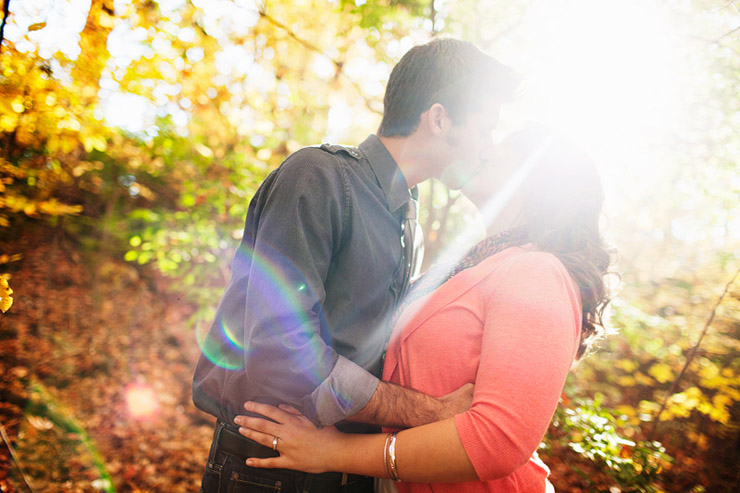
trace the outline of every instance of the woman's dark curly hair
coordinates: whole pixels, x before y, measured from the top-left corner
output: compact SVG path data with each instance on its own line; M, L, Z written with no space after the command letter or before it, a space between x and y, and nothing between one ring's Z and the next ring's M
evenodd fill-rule
M560 260L577 283L580 290L582 306L582 329L577 358L581 358L587 351L594 340L603 335L604 329L602 318L610 297L605 281L612 258L611 252L606 246L600 232L600 222L604 196L600 178L593 162L588 155L573 145L565 138L542 126L532 124L523 130L511 134L500 144L516 154L523 166L531 165L531 171L523 183L522 208L515 223L515 227L526 231L527 240L540 250L550 252Z

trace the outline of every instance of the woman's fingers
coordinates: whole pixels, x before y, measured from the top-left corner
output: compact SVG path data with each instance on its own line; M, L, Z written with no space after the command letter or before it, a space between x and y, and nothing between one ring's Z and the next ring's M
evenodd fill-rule
M241 431L242 428L265 434L270 436L271 441L272 437L281 435L281 425L279 424L265 419L247 416L237 416L234 420L235 423L240 426L240 434L245 435Z
M278 408L292 415L304 417L302 413L293 407L287 404L279 404Z
M249 458L245 460L248 466L260 468L291 468L291 464L286 457L281 456L270 458ZM262 445L272 448L275 436L257 431L248 428L240 427L239 433L248 438ZM286 445L278 438L277 448L277 452L280 453L281 445Z
M265 433L246 427L240 427L238 431L242 435L258 443L267 447L272 448L273 446L273 441L276 435ZM278 439L278 453L279 451L279 445L280 443Z
M259 414L280 423L285 423L291 416L291 414L278 408L277 407L257 402L248 401L243 404L245 409L251 412Z
M286 466L282 464L280 460L282 458L278 457L276 458L265 458L267 459L251 458L246 460L246 464L251 467L262 468L285 468Z

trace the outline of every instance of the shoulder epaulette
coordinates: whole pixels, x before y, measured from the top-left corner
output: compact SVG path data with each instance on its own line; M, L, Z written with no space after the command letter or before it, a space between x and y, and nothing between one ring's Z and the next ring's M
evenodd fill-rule
M361 151L356 147L325 143L320 146L321 149L331 153L336 154L342 152L348 154L355 159L359 159L363 156Z

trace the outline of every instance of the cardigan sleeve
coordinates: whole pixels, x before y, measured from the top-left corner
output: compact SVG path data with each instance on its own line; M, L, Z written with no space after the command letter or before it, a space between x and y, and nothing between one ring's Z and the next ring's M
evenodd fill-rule
M527 462L542 440L556 407L577 349L581 324L581 303L576 284L560 261L550 253L528 252L505 264L487 279L482 287L484 324L480 362L476 377L474 396L470 410L455 417L457 430L466 452L481 481L506 477Z

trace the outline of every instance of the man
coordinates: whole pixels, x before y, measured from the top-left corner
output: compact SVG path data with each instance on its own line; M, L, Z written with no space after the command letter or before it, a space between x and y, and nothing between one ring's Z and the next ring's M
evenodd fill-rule
M356 148L331 145L302 149L287 158L263 183L250 203L243 238L232 264L232 276L218 308L195 371L192 396L197 407L219 418L201 489L206 492L235 488L239 491L317 491L372 492L372 479L338 474L313 475L292 471L258 470L246 467L245 458L274 456L280 451L277 437L271 450L240 436L232 421L247 400L294 405L318 425L339 424L346 431L371 430L367 425L412 426L438 421L468 409L470 387L439 399L380 381L384 348L390 335L387 321L401 299L419 259L414 254L413 228L415 201L409 189L428 178L439 177L446 168L461 170L477 166L480 158L490 152L492 130L496 126L500 105L513 89L516 79L510 70L469 43L451 39L438 39L411 49L393 69L386 89L384 114L377 136L372 135Z

